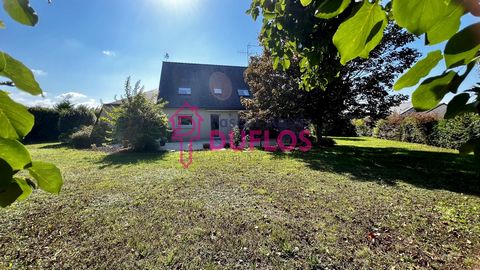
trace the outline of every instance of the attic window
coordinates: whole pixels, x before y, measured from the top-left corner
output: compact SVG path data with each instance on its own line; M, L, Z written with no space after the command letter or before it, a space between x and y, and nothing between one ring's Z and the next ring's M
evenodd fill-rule
M222 89L218 88L214 88L214 94L219 95L223 94L222 93Z
M237 92L238 90L238 95L241 96L245 97L249 97L250 95L249 91L246 89L238 89Z
M178 90L178 94L183 95L191 95L191 88L179 88Z

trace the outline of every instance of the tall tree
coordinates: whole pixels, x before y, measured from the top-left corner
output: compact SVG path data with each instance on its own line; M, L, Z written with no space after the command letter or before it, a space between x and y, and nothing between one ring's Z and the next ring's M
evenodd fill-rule
M322 135L326 126L340 126L348 123L349 119L369 116L374 119L385 118L390 112L390 108L397 105L408 97L401 95L392 95L391 91L395 77L411 66L419 54L415 49L410 48L406 45L413 41L413 36L391 24L381 45L373 51L372 57L368 59L351 61L348 65L338 67L338 75L333 77L320 88L301 92L299 84L302 80L302 67L298 57L290 57L290 67L286 70L274 69L273 64L276 58L267 51L262 57L254 57L246 71L245 77L253 94L253 99L244 99L243 102L247 109L243 117L251 122L257 121L267 125L273 123L277 119L307 119L315 125L318 134ZM330 59L336 56L337 52L334 47L328 52L324 52L325 59ZM333 66L327 60L323 66Z

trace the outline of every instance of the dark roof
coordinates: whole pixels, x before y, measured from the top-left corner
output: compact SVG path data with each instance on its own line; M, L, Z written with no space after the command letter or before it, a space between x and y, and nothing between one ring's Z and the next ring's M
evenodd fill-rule
M154 102L156 102L158 98L158 89L153 89L155 90L152 90L144 92L145 98ZM109 103L102 104L105 105L118 105L122 104L122 99Z
M243 76L246 67L199 64L180 63L170 62L163 62L158 98L169 102L166 108L180 108L186 101L191 105L202 109L219 110L243 110L244 108L241 104L237 89L248 89ZM178 92L179 88L191 88L191 95L180 95ZM214 94L214 88L222 89L222 95Z
M406 116L417 112L413 106L411 102L405 102L400 105L400 106L393 108L393 112L399 114L403 116ZM440 103L434 108L427 111L421 112L419 113L424 114L436 114L439 118L444 118L448 105L445 103Z

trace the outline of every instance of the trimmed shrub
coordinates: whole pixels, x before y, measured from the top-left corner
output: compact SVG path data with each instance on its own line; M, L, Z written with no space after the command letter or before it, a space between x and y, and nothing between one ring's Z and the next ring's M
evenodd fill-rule
M35 122L31 132L25 137L25 142L40 142L55 141L59 138L60 133L58 129L59 113L55 109L42 107L32 107L27 110L35 116Z
M432 141L434 145L441 147L447 148L458 149L464 144L470 140L480 138L480 115L473 113L467 113L456 117L452 119L444 120L440 121L434 129L432 136Z
M93 112L88 108L84 106L79 106L72 109L67 109L61 110L58 123L58 129L60 133L72 133L72 131L78 129L82 126L92 126L95 122L95 116Z
M401 134L400 127L402 120L403 122L403 117L400 116L396 114L390 116L385 119L378 120L373 130L372 135L377 138L392 140L400 140L401 138Z
M355 127L355 131L358 137L359 136L371 136L372 134L371 122L370 118L366 117L368 118L358 119L353 119L351 122L354 127Z
M408 116L404 118L400 126L401 141L417 143L429 144L430 142L431 135L433 132L435 126L438 122L438 118L436 115L415 113Z
M93 126L84 126L77 131L73 133L70 135L68 143L75 148L79 149L83 149L90 148L92 144L91 135L93 128Z

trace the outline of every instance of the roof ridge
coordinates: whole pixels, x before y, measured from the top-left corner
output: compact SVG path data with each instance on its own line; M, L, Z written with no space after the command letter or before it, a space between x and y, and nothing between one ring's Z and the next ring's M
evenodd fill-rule
M191 65L208 66L220 67L224 67L241 68L247 68L248 66L231 65L215 64L194 63L190 62L183 62L167 61L163 61L163 64L167 63L168 64L174 64Z

